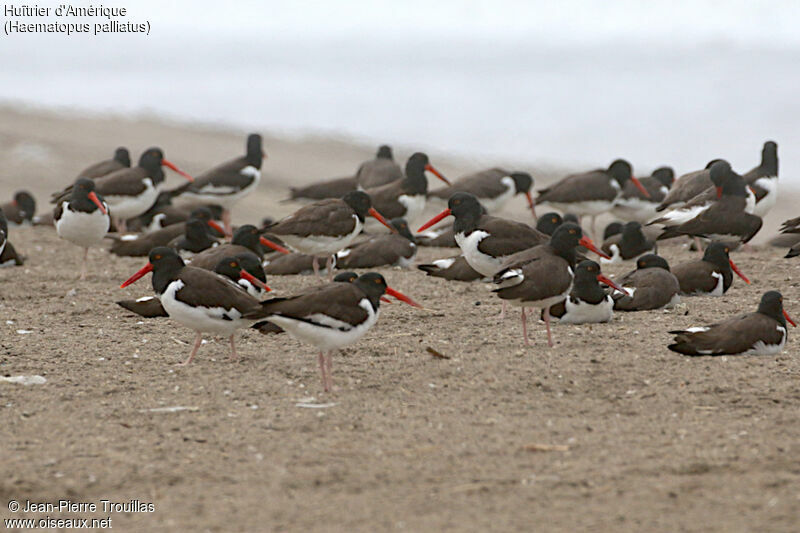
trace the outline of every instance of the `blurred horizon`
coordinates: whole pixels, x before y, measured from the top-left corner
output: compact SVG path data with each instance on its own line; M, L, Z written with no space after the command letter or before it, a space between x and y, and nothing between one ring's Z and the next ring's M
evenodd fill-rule
M512 1L498 2L444 0L433 5L414 0L401 5L362 0L329 4L305 1L289 3L243 1L222 6L208 2L159 2L144 0L128 7L130 22L151 20L151 36L10 35L0 51L8 82L0 85L0 100L53 108L153 115L165 118L247 128L261 128L274 134L350 136L360 142L389 143L477 158L553 166L604 166L619 156L629 159L638 173L666 164L681 173L702 167L710 158L725 157L741 172L757 165L764 140L778 141L782 177L799 173L800 160L785 148L800 144L800 71L799 3L783 0L768 2L652 2L575 0L561 3Z

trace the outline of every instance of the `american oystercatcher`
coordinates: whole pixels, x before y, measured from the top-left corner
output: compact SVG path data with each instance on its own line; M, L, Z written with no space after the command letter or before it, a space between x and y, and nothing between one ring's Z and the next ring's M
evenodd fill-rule
M190 259L195 255L208 249L216 247L220 244L214 237L209 234L209 227L204 219L197 218L193 218L186 222L184 234L175 238L166 245L169 247L175 249L184 260Z
M0 209L0 255L4 252L5 247L7 246L8 236L8 225L7 220L2 209Z
M607 260L602 259L601 262L611 264L629 260L634 260L640 256L655 250L655 242L647 238L643 233L641 223L632 220L624 225L621 233L611 236L604 241L601 247L601 249L612 258Z
M110 209L117 231L125 232L127 219L137 216L147 211L155 202L165 178L162 166L168 167L190 181L194 179L164 158L162 150L158 148L151 148L142 153L137 167L120 169L95 180L95 189L99 195L103 196ZM69 195L71 187L59 193L54 194L53 203L59 203Z
M626 183L621 194L611 211L614 216L626 221L636 221L642 223L652 220L657 214L656 209L665 198L675 180L674 170L670 167L660 167L653 171L651 176L638 179L649 194L649 199L631 182Z
M673 344L668 345L669 350L685 355L698 356L740 355L744 354L761 355L776 355L783 351L788 335L787 321L794 326L797 326L783 307L783 297L779 291L769 291L764 293L756 312L742 315L709 326L689 328L685 330L669 331L675 336Z
M110 219L106 202L95 191L95 183L89 178L79 178L72 187L69 200L63 200L54 209L54 220L57 233L62 238L84 248L84 254L81 269L80 279L85 280L89 247L100 246L110 226Z
M143 234L108 235L107 237L114 241L108 250L118 256L147 256L152 249L158 246L166 246L171 242L185 233L186 222L178 222L158 230ZM201 207L193 210L189 218L202 220L205 224L216 232L215 237L224 237L224 229L217 224L211 210L207 207Z
M453 257L435 260L428 264L424 264L418 265L418 269L423 271L429 276L442 278L451 281L463 281L467 282L481 279L484 277L471 267L463 255Z
M211 270L220 262L223 257L236 255L247 252L254 253L260 260L264 254L264 246L276 246L282 249L281 247L263 237L260 230L254 226L249 224L241 226L237 229L230 243L221 244L212 248L207 249L195 255L191 259L191 266Z
M230 279L253 297L260 299L271 290L266 284L266 277L258 259L254 254L244 253L234 257L226 257L215 267L214 272ZM152 296L147 296L134 300L123 300L115 302L120 306L131 311L136 314L145 318L168 317L158 297Z
M612 236L621 234L624 226L622 222L617 221L613 221L606 226L603 233L603 240L604 242Z
M428 190L428 181L425 171L432 172L436 177L449 184L448 180L431 165L426 154L418 152L410 157L406 163L404 179L393 182L382 186L365 189L365 192L371 197L373 207L386 217L393 218L405 218L409 224L416 224L425 207ZM377 223L373 224L368 222L366 228L373 231L377 228Z
M414 237L410 232L406 220L401 218L391 219L390 224L396 229L397 233L377 235L365 241L357 242L343 249L336 253L336 264L338 268L346 269L357 268L373 268L381 266L390 266L397 265L403 268L409 267L413 262L417 253L417 248Z
M656 208L657 213L670 208L680 207L708 189L714 186L710 178L710 168L721 159L713 159L702 169L684 174L675 181L667 194L661 202Z
M157 247L150 252L149 261L145 266L122 284L121 289L126 287L152 271L152 286L164 309L172 319L196 332L194 346L190 355L181 365L187 365L193 360L201 344L203 333L210 333L224 336L229 338L231 350L231 359L238 359L235 347L234 336L236 330L253 325L256 321L245 316L261 311L261 303L227 278L208 270L186 265L174 250L166 247Z
M601 273L600 265L594 261L586 260L579 263L575 269L574 282L568 297L550 308L550 316L556 318L562 323L573 324L598 323L608 322L612 320L614 303L613 299L609 293L599 286L600 281L615 290L623 292L615 283ZM544 319L544 310L541 315Z
M578 225L571 223L564 223L555 231L547 244L540 245L509 256L503 262L500 269L493 277L493 282L499 287L493 290L500 298L520 307L525 345L530 346L527 335L526 307L534 307L543 309L549 347L553 346L550 324L550 307L564 300L569 294L573 286L574 270L577 257L576 248L580 245L602 255L589 238L585 236Z
M26 191L17 191L12 201L4 204L0 205L0 209L4 212L7 221L13 224L20 225L24 223L32 223L36 208L36 203L32 194Z
M626 161L618 158L606 169L599 169L583 173L570 175L551 186L540 190L534 205L546 203L565 213L571 212L581 216L592 216L591 230L595 236L595 222L596 216L607 212L611 209L622 194L623 189L629 181L648 199L649 193L632 173L632 166Z
M541 232L549 236L551 236L557 227L559 227L564 221L560 214L554 212L544 213L537 221L536 229Z
M677 279L679 283L681 294L708 294L714 296L722 296L732 285L734 271L745 283L750 284L749 279L742 273L729 256L730 248L723 242L713 242L706 248L702 260L688 262L677 265L671 268L671 272Z
M332 352L357 341L378 321L380 299L385 293L413 306L421 307L408 297L388 286L382 275L371 272L361 276L352 283L331 283L312 292L292 297L271 299L262 303L260 309L243 316L262 318L280 327L297 340L311 344L320 351L318 359L324 390L329 392L332 387Z
M364 190L385 185L403 179L405 176L402 169L394 160L391 147L387 145L381 145L378 150L374 159L362 163L356 172L355 176L357 187Z
M24 264L24 259L16 251L13 246L8 240L8 232L9 234L8 224L2 208L0 208L0 267L20 266L20 265Z
M171 192L173 197L187 200L195 204L216 204L222 206L222 219L227 235L232 235L230 211L234 204L254 191L258 186L261 176L262 161L267 157L262 146L262 137L258 134L250 134L246 140L246 154L221 164L197 176L193 182L186 184Z
M114 155L111 159L101 161L91 165L83 170L78 174L76 179L82 177L93 179L98 178L122 169L131 167L131 161L129 151L124 147L118 147L115 151Z
M333 199L318 201L303 207L291 215L266 228L268 232L282 239L289 247L298 252L314 256L313 265L315 274L319 275L319 266L316 255L325 255L329 257L327 268L330 277L332 272L333 254L349 245L361 232L367 215L374 217L392 231L396 231L373 206L370 196L362 191L352 191L340 199Z
M492 168L468 175L455 180L451 186L430 192L428 197L446 201L456 192L465 192L474 195L489 213L498 213L512 197L518 194L524 194L535 219L535 208L531 194L531 189L534 182L530 174L525 172L509 172L500 168Z
M649 254L637 259L637 269L625 275L616 282L626 292L614 294L614 309L624 311L638 311L658 309L665 307L672 307L680 302L680 286L678 280L670 271L670 267L665 259L655 254Z
M713 201L701 200L702 195L687 203L684 207L672 210L649 224L662 224L663 232L658 236L658 240L684 235L700 237L727 242L748 242L762 228L762 218L748 213L748 196L752 199L752 193L747 187L742 177L735 173L726 161L717 161L710 169L711 179L715 186L717 199Z
M773 141L766 141L763 146L760 164L743 175L745 181L755 194L756 205L753 214L763 218L775 204L777 200L778 176L778 165L777 144Z
M306 254L296 253L283 254L281 253L274 253L264 257L264 266L265 272L269 275L306 275L314 273L314 263L327 265L327 259L332 256L314 256ZM331 273L327 271L327 266L318 271L320 275L330 275ZM334 268L336 267L335 253L330 267Z

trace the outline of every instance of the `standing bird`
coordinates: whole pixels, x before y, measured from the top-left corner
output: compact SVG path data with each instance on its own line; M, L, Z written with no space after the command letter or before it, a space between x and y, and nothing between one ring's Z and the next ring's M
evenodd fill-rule
M164 309L170 318L196 332L194 345L190 357L180 365L187 365L193 360L201 344L203 332L221 335L229 338L231 350L231 359L238 359L235 346L234 335L236 330L253 325L257 321L244 317L249 314L258 312L261 308L261 303L227 278L208 270L186 265L173 249L158 246L149 253L149 261L146 265L122 284L121 289L126 287L153 271L152 286Z
M600 260L604 263L618 263L622 261L634 260L642 255L650 252L655 249L655 242L647 238L642 231L642 227L640 222L632 221L625 224L620 234L616 234L606 239L600 248L612 258L608 260Z
M328 256L327 270L331 276L332 272L333 254L351 244L357 235L361 233L367 215L374 217L393 232L395 230L373 206L370 196L362 191L352 191L340 199L321 200L305 206L280 221L266 228L269 233L277 236L292 249L298 252L314 256L313 263L314 272L319 276L318 254Z
M449 185L449 181L431 165L426 154L418 152L410 157L406 163L404 179L393 182L382 186L364 189L372 201L372 206L385 217L406 219L409 224L416 224L425 207L428 190L428 180L425 172L429 171ZM367 229L374 231L377 224L367 223Z
M577 258L577 246L582 245L598 254L602 254L575 223L563 223L553 234L548 243L528 249L510 256L502 262L501 268L493 277L493 283L499 287L492 291L501 299L521 307L521 315L524 341L526 346L530 345L527 334L527 317L525 307L535 307L543 310L549 346L553 346L550 324L550 307L566 299L573 286L574 271Z
M717 201L707 202L688 202L684 208L672 210L649 224L663 224L663 232L658 236L658 240L684 235L700 237L727 242L748 242L761 228L763 222L760 217L748 213L748 190L741 176L735 173L726 161L717 161L710 169L711 179L716 188Z
M414 237L410 232L406 220L400 218L389 221L391 225L396 229L398 233L376 235L365 241L358 242L336 253L336 266L341 269L364 268L373 268L381 266L389 266L398 265L406 269L412 264L417 253L417 248Z
M8 222L15 224L20 225L26 222L32 223L36 208L36 203L32 194L26 191L17 191L12 201L1 205L0 208L4 213Z
M744 354L761 355L776 355L783 351L788 335L787 321L796 327L795 323L784 309L782 294L777 291L768 291L763 294L757 312L741 315L709 326L689 328L685 330L669 331L675 336L673 344L667 346L670 350L685 355L697 356L740 355Z
M575 324L600 323L612 321L614 304L613 297L599 286L600 281L618 291L625 292L614 283L602 274L598 263L588 260L579 263L575 270L573 286L568 297L563 301L552 306L550 310L550 316L558 318L561 323ZM544 310L541 315L544 319Z
M681 294L708 294L712 296L722 296L732 285L734 271L745 283L750 284L749 279L742 273L729 256L729 247L721 242L712 242L706 249L701 260L684 263L672 267L671 271L678 280Z
M777 200L778 176L778 165L777 144L773 141L766 141L763 146L760 164L746 173L742 177L755 194L756 206L755 204L754 214L763 218L775 204Z
M500 168L491 168L483 171L473 173L458 179L450 186L429 193L429 198L435 198L446 202L455 192L465 192L474 195L490 213L497 213L514 196L518 194L524 194L535 219L535 208L530 192L533 185L533 178L527 172L509 172Z
M709 188L713 186L710 176L710 168L721 159L713 159L702 169L684 174L675 181L667 194L661 202L656 208L657 213L669 208L679 208Z
M114 220L114 224L118 232L126 232L126 220L144 213L155 203L165 177L162 166L170 168L191 182L193 178L164 158L162 150L158 148L151 148L142 153L137 167L120 169L95 180L95 189L99 195L103 196L109 207ZM54 194L52 202L59 203L71 193L71 186L63 191Z
M257 188L260 180L262 163L266 156L262 146L262 137L258 134L250 134L247 138L245 155L233 159L217 166L199 175L191 182L171 191L172 197L186 199L194 204L214 204L222 206L222 217L223 225L228 236L232 235L230 211L234 204L250 194Z
M666 196L675 180L674 170L670 167L660 167L653 171L650 177L640 178L641 185L649 192L649 199L631 182L627 183L612 209L613 216L626 221L636 221L643 224L655 218L657 213L656 209Z
M91 165L80 172L77 176L78 178L83 177L93 179L101 177L111 173L131 166L131 161L129 151L124 147L118 147L115 151L114 156L110 159L101 161Z
M617 200L622 194L623 189L629 181L643 194L645 198L649 198L650 194L636 177L632 175L632 166L626 161L618 158L606 169L600 169L578 174L569 175L550 187L540 190L535 202L536 205L547 203L564 212L574 213L580 216L592 216L591 230L595 236L595 220L598 215L608 212L615 204Z
M388 286L384 278L378 273L371 272L361 276L352 283L331 283L312 292L306 292L294 297L276 298L263 302L258 310L244 314L246 318L260 318L279 326L297 340L311 344L319 350L318 358L324 391L330 391L333 385L332 374L332 352L359 340L378 321L380 300L383 295L387 294L416 307L421 307L408 297Z
M139 256L146 257L152 249L158 246L166 246L172 241L185 233L186 222L178 222L158 230L143 234L108 235L107 237L114 241L108 251L119 256ZM225 234L223 228L217 224L211 211L206 207L202 207L192 210L190 218L201 220L216 232L215 236L221 237Z
M107 203L95 191L95 183L89 178L79 178L72 187L69 200L63 200L54 208L54 220L57 233L62 238L84 248L84 255L81 264L80 280L84 280L86 276L88 253L90 247L100 245L110 226L110 220Z
M671 307L680 303L680 286L676 277L670 272L670 268L666 260L656 254L649 254L637 259L637 269L625 275L616 282L623 288L624 293L614 295L614 309L624 311L637 311L659 309L663 307Z

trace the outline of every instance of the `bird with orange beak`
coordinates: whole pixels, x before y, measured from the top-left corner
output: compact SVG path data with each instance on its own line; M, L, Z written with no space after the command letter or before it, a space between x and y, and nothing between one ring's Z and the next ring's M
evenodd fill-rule
M54 221L57 233L62 238L84 248L84 254L81 269L80 279L84 280L86 276L88 253L90 247L94 247L101 244L110 227L110 219L108 207L102 198L95 191L95 183L89 178L79 178L73 185L70 198L59 203L54 210Z

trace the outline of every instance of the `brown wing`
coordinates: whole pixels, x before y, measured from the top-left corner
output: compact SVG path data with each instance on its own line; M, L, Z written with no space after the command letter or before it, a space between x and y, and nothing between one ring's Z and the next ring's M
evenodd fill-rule
M20 266L24 264L24 258L18 254L11 242L10 243L7 239L2 254L0 254L0 266L9 262L13 262L15 266Z
M175 191L176 193L185 192L200 194L225 196L241 190L252 184L255 179L252 175L244 175L240 172L249 165L247 159L243 156L228 161L210 169L195 177L194 181L186 184Z
M545 247L538 247L537 251L532 250L525 256L518 254L518 258L524 258L524 262L520 261L507 267L510 271L519 269L524 277L521 283L508 287L502 287L493 291L502 299L508 299L532 302L554 297L566 293L572 284L573 278L566 260L553 254Z
M5 216L8 221L17 224L21 224L25 221L25 217L23 215L23 211L16 205L12 202L13 203L7 203L0 205L0 210Z
M509 172L501 168L495 167L463 176L455 181L452 186L447 187L435 191L429 192L429 196L440 198L446 200L453 194L457 192L464 192L472 194L478 198L494 198L500 195L506 191L505 185L501 182L502 178L509 175Z
M222 259L242 253L248 252L252 253L252 250L237 244L226 243L215 247L206 249L192 257L190 261L192 267L208 270L213 270Z
M623 188L622 197L625 198L636 198L653 203L660 202L666 197L666 193L661 190L665 187L658 179L648 176L650 177L639 178L639 180L650 195L650 198L645 198L641 192L632 181L628 181Z
M121 256L131 256L136 257L147 256L152 248L159 246L165 246L175 239L181 236L185 233L185 223L180 223L174 224L153 232L141 235L137 238L132 240L124 240L119 237L112 237L114 240L109 250L116 255Z
M602 251L606 253L606 254L610 256L612 255L611 246L615 245L619 246L622 239L622 234L615 234L610 237L604 241L601 247Z
M549 242L550 237L527 224L506 219L484 215L479 221L477 230L489 232L489 236L481 240L478 246L479 251L494 257L504 257L538 245Z
M377 236L368 240L353 245L337 254L337 269L370 268L396 264L401 258L410 259L416 252L416 246L401 235L390 234Z
M443 267L435 263L418 265L419 269L425 272L430 276L443 278L447 280L458 281L474 281L482 278L483 276L471 267L463 256L452 257L452 262L449 266Z
M356 222L354 211L340 199L329 199L315 202L304 207L268 228L269 232L278 235L294 235L302 237L313 235L336 236L348 234L354 230Z
M623 287L635 289L632 295L623 295L619 293L614 293L614 309L625 311L636 311L658 309L668 304L674 296L680 292L680 287L678 281L673 274L661 268L648 268L637 270L621 279L619 283Z
M83 177L92 179L104 176L121 169L128 168L118 161L114 159L109 159L91 165L79 173L76 178Z
M290 187L290 199L304 198L317 200L341 198L346 194L357 189L357 183L356 178L352 176L336 178L298 188Z
M717 286L718 279L712 275L718 271L713 264L700 260L677 265L671 268L671 271L678 280L681 292L684 294L705 293L710 292ZM731 279L725 280L723 276L724 285L730 286Z
M672 331L676 335L674 344L670 345L668 349L687 355L714 355L739 354L750 350L757 342L761 341L768 345L780 344L785 332L778 331L779 323L775 320L760 313L748 313L711 326L707 331L694 332L682 331Z
M384 158L376 158L362 164L357 171L355 176L357 184L360 185L363 189L367 189L384 185L405 178L404 173L400 166L393 160Z
M746 198L727 196L722 198L691 220L677 226L668 226L658 238L659 240L680 235L702 236L711 235L735 235L741 237L743 242L749 241L760 229L763 223L760 217L745 212Z
M664 209L673 204L687 202L713 185L710 178L710 173L708 169L704 169L684 174L677 179L668 193L657 209L659 211Z
M441 231L438 235L432 238L428 238L425 233L416 235L417 244L421 246L436 247L447 247L456 248L459 246L456 242L452 224Z
M185 285L175 293L176 300L190 305L211 308L236 309L243 315L256 312L261 308L261 303L228 279L211 271L189 265L181 270L179 277Z
M291 275L300 274L304 272L309 272L313 270L313 255L294 253L289 254L281 254L273 258L264 268L266 275ZM318 256L318 264L321 267L326 264L327 257Z
M617 196L617 191L610 185L609 176L604 170L597 170L568 176L548 188L540 190L536 200L536 204L550 202L565 203L592 200L602 200L613 201Z
M245 318L260 318L272 315L278 315L316 323L314 315L325 315L340 321L355 324L363 322L368 316L366 310L359 306L359 302L366 297L362 291L352 284L344 283L332 283L316 290L291 297L268 300L262 303L260 309Z
M167 317L168 315L164 309L160 301L157 297L153 297L146 300L129 300L117 301L116 304L142 317L147 318Z
M125 168L95 180L96 192L102 196L116 195L135 196L139 195L145 190L145 186L142 181L146 177L146 171L138 166L133 168Z
M387 219L398 218L405 216L406 212L406 208L398 199L405 191L403 185L403 181L397 181L378 187L365 190L370 197L374 208Z

